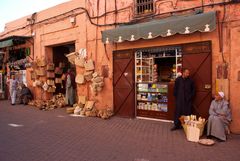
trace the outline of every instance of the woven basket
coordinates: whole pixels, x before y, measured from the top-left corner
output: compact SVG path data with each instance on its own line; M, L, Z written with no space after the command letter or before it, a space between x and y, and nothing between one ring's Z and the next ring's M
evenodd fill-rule
M72 52L72 53L65 55L68 59L68 60L71 64L75 64L76 52Z

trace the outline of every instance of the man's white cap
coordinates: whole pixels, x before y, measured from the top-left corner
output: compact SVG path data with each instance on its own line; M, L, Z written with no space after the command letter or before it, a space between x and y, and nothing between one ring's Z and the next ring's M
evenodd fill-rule
M220 92L222 91L218 92L219 95L223 98L224 98L224 92Z

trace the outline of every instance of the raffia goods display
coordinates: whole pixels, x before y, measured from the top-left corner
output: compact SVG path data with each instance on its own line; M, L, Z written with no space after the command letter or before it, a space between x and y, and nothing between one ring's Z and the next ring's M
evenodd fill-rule
M61 68L65 68L65 63L61 62L59 62L59 67Z
M61 108L66 106L65 102L65 98L63 94L59 93L59 94L52 96L54 97L50 100L42 101L44 100L34 100L29 102L28 104L32 106L36 106L38 109L43 110L51 110L57 108Z
M85 62L85 59L80 57L76 57L75 60L75 65L81 67L86 67L84 66Z
M37 74L33 71L32 73L31 71L31 80L35 80L37 78Z
M97 94L97 88L98 87L94 86L94 84L92 84L88 87L90 87L90 90L93 94L95 97Z
M78 96L78 103L81 104L85 105L86 103L86 96Z
M37 87L36 82L35 80L32 85L33 87Z
M109 108L106 109L98 110L97 116L103 119L107 119L111 117L112 115L113 117L113 111Z
M50 71L47 71L47 78L55 78L55 73Z
M48 89L48 84L45 82L42 87L44 90L45 91L49 90Z
M93 78L95 78L99 76L100 75L96 72L95 71L92 75Z
M42 67L46 66L46 61L43 59L37 59L36 62L38 67Z
M84 77L86 81L91 81L93 77L92 74L94 73L91 71L86 72L84 73Z
M85 115L88 117L96 117L97 115L97 111L95 107L90 110L85 111Z
M56 91L56 87L54 86L50 86L47 91L47 92L52 93L54 93Z
M68 59L68 60L71 64L75 64L75 59L77 56L77 52L73 52L71 53L70 53L66 55L65 55Z
M93 73L92 84L90 85L90 89L94 95L97 95L97 92L101 92L104 86L104 82L103 77L101 77L97 74L99 73L94 72L96 73Z
M35 83L36 87L41 87L43 84L43 82L39 80L35 80Z
M69 107L67 108L66 109L66 113L69 114L73 114L75 109L74 107Z
M80 116L85 116L85 112L86 112L84 108L82 109L84 110L80 111Z
M85 105L81 103L75 104L73 106L74 110L72 109L74 111L68 112L71 114L75 113L73 114L77 115L91 117L99 117L103 119L107 119L111 117L112 115L113 117L113 110L108 107L104 109L98 110L96 109L95 105L95 101L86 101L86 104Z
M98 87L96 88L97 92L101 92L102 91L102 87Z
M48 63L46 69L49 71L54 71L55 67L54 63Z
M75 106L74 113L74 114L79 115L80 115L81 111L83 111L84 107L84 105L82 104L78 104Z
M58 84L62 84L62 79L60 78L55 78L55 83Z
M39 67L36 71L36 74L39 76L45 76L46 74L46 73L45 69L40 67L40 69Z
M93 106L94 108L95 101L87 101L84 107L86 110L92 110Z
M32 69L36 69L38 67L36 62L31 62L31 65Z
M95 69L93 60L91 59L87 60L84 64L85 70L87 71L91 71Z
M51 79L49 79L48 78L47 83L49 86L54 86L55 85L55 81Z
M100 82L95 84L97 85L95 86L102 87L104 86L104 82Z
M94 78L93 77L92 82L96 83L100 83L103 82L103 77L98 77L100 76Z
M59 67L56 67L55 70L55 74L62 75L63 71L63 69Z
M52 102L54 102L57 107L57 108L61 108L66 106L65 97L62 93L60 93L56 95L52 98Z
M97 116L97 112L98 112L96 108L95 107L95 101L86 101L86 103L83 107L85 108L81 109L80 114L83 115L87 116L88 117L96 117ZM82 105L84 104L79 104Z
M79 84L84 84L85 83L84 76L85 75L79 74L78 73L75 79L75 82Z
M188 116L181 116L179 119L181 122L188 141L194 142L198 142L200 137L202 136L204 129L205 123L206 125L206 121L205 119L200 117L198 118L197 119L196 115L192 115Z
M81 109L78 105L76 108L75 106L74 113L74 114L79 115L80 115Z
M28 105L33 106L35 106L35 102L36 101L32 100L30 101L29 101Z

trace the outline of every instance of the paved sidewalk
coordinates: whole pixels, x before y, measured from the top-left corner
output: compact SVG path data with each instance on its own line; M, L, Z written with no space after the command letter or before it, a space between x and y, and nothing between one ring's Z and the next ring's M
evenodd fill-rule
M51 111L41 111L33 107L20 105L10 106L8 101L0 101L0 161L240 161L240 136L231 134L226 142L218 142L213 146L209 147L200 145L196 143L188 142L182 130L171 132L170 129L172 125L169 123L154 121L114 117L109 120L104 120L97 118L89 118L73 117L69 116L65 113L65 109L58 109Z

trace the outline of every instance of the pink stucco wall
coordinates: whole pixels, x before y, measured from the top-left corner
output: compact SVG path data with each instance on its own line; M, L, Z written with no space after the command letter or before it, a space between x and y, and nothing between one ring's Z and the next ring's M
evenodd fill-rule
M97 108L113 107L112 68L112 51L115 50L144 47L157 46L162 46L166 45L211 40L212 42L212 66L213 94L215 91L216 67L219 64L223 63L219 43L219 28L211 33L199 33L199 32L189 35L177 35L165 38L158 38L151 40L139 40L135 42L126 42L119 44L112 44L106 45L106 51L103 43L101 41L101 31L115 27L116 26L97 27L91 24L89 19L80 7L86 8L91 17L100 16L100 18L92 18L91 21L97 24L110 24L116 22L128 22L134 19L134 0L75 0L71 1L37 13L35 25L26 27L12 32L13 27L17 28L27 25L26 19L32 16L30 15L6 24L6 30L0 34L0 38L6 37L12 35L31 35L34 31L34 47L34 57L46 57L46 59L51 60L52 51L50 46L75 41L76 51L82 48L86 48L88 53L88 57L95 61L97 71L101 70L102 65L108 65L109 69L109 78L105 78L105 86L103 91L97 96L92 96L87 85L78 86L78 94L86 95L91 99L97 100ZM240 111L240 105L238 92L240 89L240 83L237 78L238 77L237 73L240 69L239 60L240 47L239 46L240 40L238 37L240 30L239 24L240 12L240 4L225 5L225 16L223 16L224 10L224 5L216 5L203 8L205 12L215 10L220 12L219 17L220 23L224 18L223 29L223 52L226 62L229 67L229 73L228 77L229 81L229 96L231 107L233 111L233 121L231 126L232 132L240 133L240 129L237 125L240 123L240 119L239 115ZM202 5L202 1L194 0L189 1L167 0L156 0L156 14L160 14L195 7L199 7ZM73 10L76 18L76 24L72 25L67 14L61 16L57 16ZM210 0L204 0L204 5L212 4L214 2ZM79 73L83 72L81 68L77 68L77 72ZM214 3L220 3L224 0L215 0ZM115 10L115 6L118 12L110 12ZM169 16L169 14L165 14L164 16ZM107 11L108 13L104 15Z

